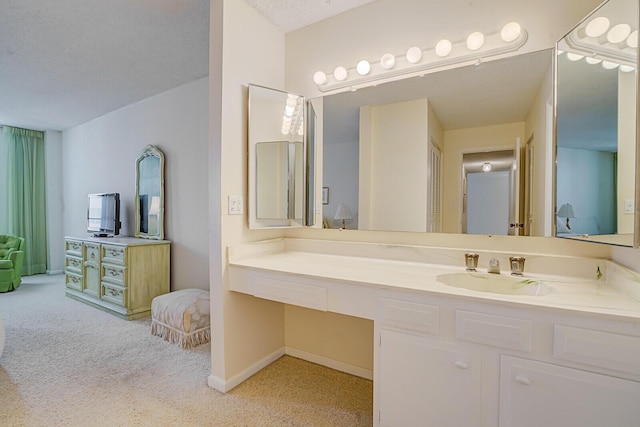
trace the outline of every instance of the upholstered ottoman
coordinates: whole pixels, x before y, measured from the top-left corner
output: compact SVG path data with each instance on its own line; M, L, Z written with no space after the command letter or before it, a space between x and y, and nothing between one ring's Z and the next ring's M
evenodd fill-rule
M210 341L211 334L210 329L210 311L209 292L198 289L185 289L164 294L156 297L152 300L151 311L152 318L151 329L152 334L163 338L167 341L174 343L185 349L189 349Z

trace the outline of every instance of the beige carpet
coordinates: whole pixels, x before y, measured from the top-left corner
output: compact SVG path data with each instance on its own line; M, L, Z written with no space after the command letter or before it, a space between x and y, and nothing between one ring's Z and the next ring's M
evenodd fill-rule
M150 334L150 318L133 321L126 321L64 296L63 276L28 276L18 290L0 295L0 313L6 326L6 340L4 352L0 359L0 426L364 426L372 424L372 382L287 356L283 357L227 394L222 394L206 386L210 370L210 346L206 345L185 351Z

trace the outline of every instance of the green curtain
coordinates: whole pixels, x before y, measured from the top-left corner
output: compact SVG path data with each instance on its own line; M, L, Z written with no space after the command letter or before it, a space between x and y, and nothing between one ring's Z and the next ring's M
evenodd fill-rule
M5 188L0 190L0 233L16 235L25 238L26 248L23 265L22 275L32 275L46 272L47 256L46 212L45 197L45 159L44 132L3 126L3 153L1 157L0 169L4 175Z

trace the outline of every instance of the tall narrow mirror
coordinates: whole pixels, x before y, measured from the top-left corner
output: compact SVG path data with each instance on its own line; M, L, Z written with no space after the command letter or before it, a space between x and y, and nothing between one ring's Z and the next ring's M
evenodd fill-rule
M148 145L136 161L136 212L135 237L160 240L164 239L164 155L160 149L152 145Z
M306 157L304 139L304 120L305 108L304 97L255 85L249 85L249 92L248 174L249 200L249 228L258 228L303 226L305 217L305 179Z
M636 191L635 178L636 174L637 56L638 2L634 0L609 0L587 17L558 43L556 83L556 188L555 196L556 236L626 246L634 246L634 232Z

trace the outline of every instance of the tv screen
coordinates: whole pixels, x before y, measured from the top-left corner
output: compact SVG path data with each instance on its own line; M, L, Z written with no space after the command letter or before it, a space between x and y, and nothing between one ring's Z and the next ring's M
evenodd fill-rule
M95 194L89 194L88 199L87 229L88 233L93 233L93 237L106 237L118 235L120 230L120 200L119 193L99 193Z

